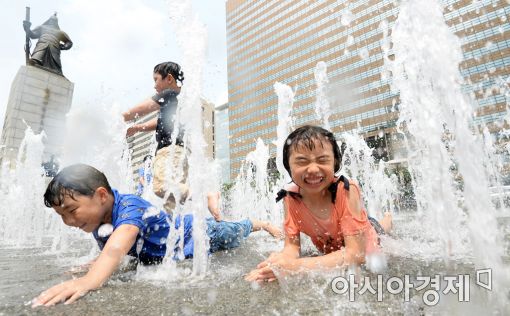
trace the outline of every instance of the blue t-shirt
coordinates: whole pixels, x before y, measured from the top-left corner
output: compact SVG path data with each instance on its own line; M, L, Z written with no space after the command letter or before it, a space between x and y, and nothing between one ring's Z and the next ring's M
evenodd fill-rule
M121 194L116 190L113 189L114 201L112 212L112 221L113 231L123 224L130 224L136 226L140 229L137 239L128 254L139 259L143 262L158 262L166 255L166 244L170 229L170 221L166 212L161 210L157 210L152 204L138 196L130 194ZM188 258L193 256L192 224L193 220L192 215L184 215L184 257ZM97 228L93 234L101 251L110 236L99 237ZM178 229L180 225L180 216L175 219L175 229Z

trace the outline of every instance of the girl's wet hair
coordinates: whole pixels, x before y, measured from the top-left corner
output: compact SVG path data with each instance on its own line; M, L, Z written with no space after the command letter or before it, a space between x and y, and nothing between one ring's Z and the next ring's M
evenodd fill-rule
M171 62L164 62L159 64L154 67L154 73L158 73L163 77L161 78L165 78L170 74L177 81L178 81L182 84L184 79L184 75L182 71L181 72L181 68L177 63Z
M58 206L62 205L66 196L69 196L74 199L74 194L84 195L89 197L93 196L97 188L104 187L111 194L113 194L112 190L105 175L101 172L93 167L83 164L74 164L63 169L50 181L44 194L44 204L48 207Z
M283 151L283 164L288 173L292 176L291 173L289 161L291 148L294 150L300 146L304 146L312 151L315 146L315 141L321 142L325 141L330 143L333 149L334 157L334 172L336 173L341 169L342 153L337 143L333 133L321 127L309 125L305 125L293 131L287 138L284 144Z

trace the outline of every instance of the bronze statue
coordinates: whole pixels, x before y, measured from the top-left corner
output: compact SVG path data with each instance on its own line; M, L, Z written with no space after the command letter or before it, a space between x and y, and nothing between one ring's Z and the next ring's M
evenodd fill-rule
M30 30L31 23L29 20L29 8L27 8L27 19L23 22L23 26L28 38L39 39L31 55L31 58L27 60L30 65L38 66L63 76L60 55L60 50L67 50L71 48L73 44L71 40L67 34L60 30L56 13L49 18L46 22L32 30ZM29 49L29 45L25 48L28 55Z

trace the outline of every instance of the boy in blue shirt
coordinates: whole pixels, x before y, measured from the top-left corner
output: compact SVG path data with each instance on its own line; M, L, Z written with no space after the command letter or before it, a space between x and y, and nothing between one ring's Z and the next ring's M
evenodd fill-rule
M166 253L166 244L171 224L177 229L182 223L184 227L183 253L185 258L193 257L193 241L192 237L193 219L192 215L178 216L172 224L166 212L157 209L144 199L132 194L122 194L111 188L104 174L90 165L76 164L65 168L56 175L49 184L44 195L45 206L54 208L66 225L80 228L83 231L92 233L102 252L91 266L87 274L82 277L61 283L43 292L34 300L33 307L42 305L49 306L62 302L70 304L91 290L101 287L115 271L118 267L125 255L134 256L141 264L154 264L162 261ZM215 218L207 218L207 233L210 239L210 252L238 247L241 241L253 231L263 229L276 237L281 237L281 231L269 223L248 219L238 222L229 222L221 221L217 207L218 195L210 194L208 198L209 209Z

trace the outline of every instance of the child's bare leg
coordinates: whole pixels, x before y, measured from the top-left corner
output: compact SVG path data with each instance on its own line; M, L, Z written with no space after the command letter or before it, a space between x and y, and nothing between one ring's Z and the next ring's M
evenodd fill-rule
M252 231L258 231L262 229L269 233L271 235L276 238L282 239L283 238L283 234L282 230L268 222L250 219L252 223Z
M221 221L221 215L219 207L220 192L209 192L207 195L208 204L208 208L211 214L214 218L217 221Z
M382 218L379 222L382 227L387 235L392 229L392 216L390 212L385 212L384 215L383 220Z

